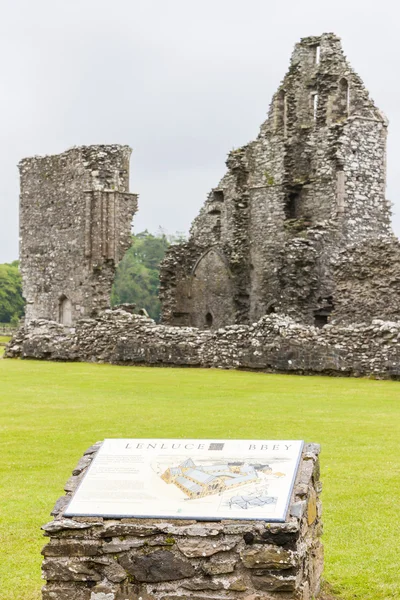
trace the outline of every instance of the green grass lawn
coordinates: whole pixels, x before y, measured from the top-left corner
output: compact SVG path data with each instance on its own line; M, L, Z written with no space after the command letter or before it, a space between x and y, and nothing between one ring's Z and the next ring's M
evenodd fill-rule
M40 598L40 551L44 543L39 527L50 519L49 514L75 464L89 444L107 437L166 437L299 439L321 442L326 563L325 577L333 586L335 593L342 599L379 600L400 599L399 470L400 408L400 383L338 378L288 376L214 370L140 368L90 364L72 364L0 360L0 437L1 451L0 502L0 598L4 600L31 600Z
M10 337L0 336L0 357L2 357L4 353L5 347L3 344L9 343L7 342L11 339Z

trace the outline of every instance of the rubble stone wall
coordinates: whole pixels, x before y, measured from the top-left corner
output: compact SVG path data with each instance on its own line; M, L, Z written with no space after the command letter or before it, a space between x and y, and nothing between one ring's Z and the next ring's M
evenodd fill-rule
M28 158L21 161L19 165L21 182L20 205L20 260L24 294L26 301L26 321L44 317L70 325L82 316L87 316L109 306L111 290L115 269L131 242L131 221L137 206L137 197L129 192L129 161L131 149L125 145L74 147L60 155Z
M98 362L133 365L185 366L259 370L273 372L304 373L323 373L337 375L369 376L400 379L400 321L389 321L375 320L371 323L348 325L326 325L321 329L296 323L292 319L275 314L264 317L252 325L233 325L213 331L193 328L158 325L151 319L118 309L107 310L95 319L80 319L74 328L68 328L57 323L44 320L35 321L20 329L6 348L5 356L51 360Z
M352 322L359 322L365 320L367 314L379 314L381 319L400 321L400 241L390 236L363 244L358 244L340 253L339 258L335 265L336 297L335 307L332 317L335 323Z
M42 571L46 583L43 590L42 600L163 600L236 600L247 598L258 600L311 600L318 596L323 565L323 549L320 539L322 533L319 468L319 445L305 444L286 522L282 523L270 523L259 520L236 520L210 521L134 518L112 519L79 517L63 518L63 511L100 446L96 444L85 453L65 487L66 495L58 500L52 513L54 520L42 527L49 540L42 552L44 556Z

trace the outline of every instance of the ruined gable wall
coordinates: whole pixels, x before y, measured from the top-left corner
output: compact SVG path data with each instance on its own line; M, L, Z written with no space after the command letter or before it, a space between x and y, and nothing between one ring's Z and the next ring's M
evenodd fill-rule
M58 321L64 319L66 323L73 322L79 317L108 306L115 267L130 244L130 227L133 214L136 209L136 196L129 194L129 160L131 149L125 146L91 146L74 148L60 155L24 159L19 165L21 178L20 213L20 253L24 295L27 302L26 319L45 318Z
M332 34L305 39L295 47L289 71L272 101L268 117L255 141L230 153L227 160L228 172L211 194L194 222L188 244L181 251L174 249L175 268L171 259L167 257L168 271L161 269L161 298L163 306L163 323L180 324L173 315L185 312L185 324L205 327L205 313L218 302L232 297L233 308L224 311L225 318L214 320L213 328L227 324L252 322L272 310L288 314L300 321L312 324L316 313L332 300L334 293L333 265L340 250L349 243L390 232L390 211L385 196L387 122L375 106L361 80L346 61L338 38ZM195 265L213 247L225 258L230 285L220 286L220 295L214 296L212 286L197 284L199 301L187 292L196 276L193 263L189 272L183 267L185 251L196 256ZM218 274L218 266L208 268Z

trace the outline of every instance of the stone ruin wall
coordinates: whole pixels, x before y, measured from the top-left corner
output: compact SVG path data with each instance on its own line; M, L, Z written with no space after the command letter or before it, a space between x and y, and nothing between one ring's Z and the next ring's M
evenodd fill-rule
M322 374L342 376L367 376L375 378L400 379L400 322L376 320L369 324L337 325L327 325L321 329L297 323L288 317L276 314L271 314L250 325L233 325L213 331L193 328L158 325L151 319L131 313L119 308L104 311L97 319L80 319L73 328L66 328L58 323L41 320L28 324L18 332L6 349L6 358L33 358L47 360L97 362L127 365L175 366L255 370L267 372L284 372L296 374Z
M124 146L98 146L75 148L57 156L27 159L21 162L21 265L27 308L26 322L5 352L8 357L95 361L123 364L183 365L308 373L326 373L398 378L400 374L400 246L390 229L390 207L385 197L387 121L371 100L358 75L349 67L336 36L326 34L317 38L305 38L296 46L289 70L271 104L269 116L255 141L228 154L228 172L210 195L193 224L189 241L170 247L161 269L160 293L164 326L120 310L107 311L115 267L130 242L130 223L137 204L136 196L128 193L129 148ZM70 324L62 316L62 299L70 301ZM323 325L329 319L330 324L317 331L313 324ZM319 93L316 105L312 103L315 91Z
M311 600L318 595L323 565L323 549L320 539L322 533L319 468L319 445L305 444L286 522L282 523L270 523L259 520L234 520L210 521L134 518L111 519L81 517L65 518L62 513L100 446L96 444L85 453L65 486L66 495L58 500L52 513L54 519L42 528L49 539L42 552L44 558L42 570L46 583L42 593L43 600L159 600L237 600L251 598L255 600Z
M26 301L26 322L42 317L70 325L82 316L89 316L109 306L115 267L131 244L131 221L137 206L137 196L129 193L129 162L131 151L129 147L113 145L74 148L59 155L24 159L19 165L21 181L20 208L20 260L24 294Z
M385 197L387 121L371 100L360 78L350 67L343 54L339 39L330 33L320 37L303 39L295 48L289 70L272 101L268 117L255 141L230 153L227 162L228 172L210 195L193 224L189 241L181 246L171 248L162 266L161 277L162 321L167 324L215 328L234 323L250 323L271 312L287 314L301 322L313 324L317 314L328 315L336 303L334 264L339 252L349 244L390 234L390 207ZM380 316L376 310L371 315Z
M336 295L337 299L334 314L335 323L358 322L365 322L369 315L379 314L381 319L400 322L400 241L392 237L388 238L383 237L370 242L349 247L341 252L335 264Z

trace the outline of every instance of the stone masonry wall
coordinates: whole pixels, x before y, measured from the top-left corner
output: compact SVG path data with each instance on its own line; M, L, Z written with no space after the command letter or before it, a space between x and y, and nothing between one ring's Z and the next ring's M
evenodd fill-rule
M400 241L393 237L385 237L366 244L359 244L341 252L335 266L336 298L335 307L331 320L336 323L365 321L369 315L379 315L382 320L400 321Z
M131 150L128 146L100 146L77 147L55 156L35 157L22 160L19 166L21 181L20 206L20 260L24 294L26 301L26 320L45 318L70 324L80 317L87 316L109 306L111 289L115 268L130 244L131 221L137 206L137 197L129 192L129 161Z
M42 528L49 540L43 550L43 576L46 581L42 596L43 600L184 600L310 600L318 596L323 565L323 550L320 538L322 532L319 469L319 445L306 443L303 453L286 523L270 523L259 520L241 520L207 521L159 519L111 519L79 517L65 518L62 513L101 444L97 444L87 450L65 486L66 495L58 500L52 512L54 519Z
M336 301L334 265L340 251L350 245L390 234L390 207L385 197L387 121L372 101L360 78L351 67L343 53L339 39L332 33L304 39L295 47L289 69L271 102L268 118L262 125L257 139L228 154L227 173L209 195L193 224L188 242L169 251L161 268L162 323L216 329L225 325L250 323L271 312L288 314L300 322L310 324L331 311ZM371 317L380 315L370 302Z
M95 319L80 319L74 328L69 328L54 322L39 320L26 325L14 337L6 349L5 356L9 358L18 357L70 361L105 362L117 364L140 365L215 367L230 369L248 369L275 372L302 373L319 373L400 379L400 321L389 321L375 320L370 323L361 323L350 325L327 325L321 329L297 323L288 317L272 314L264 317L251 325L233 325L213 331L193 328L158 325L151 319L118 309L107 310Z

